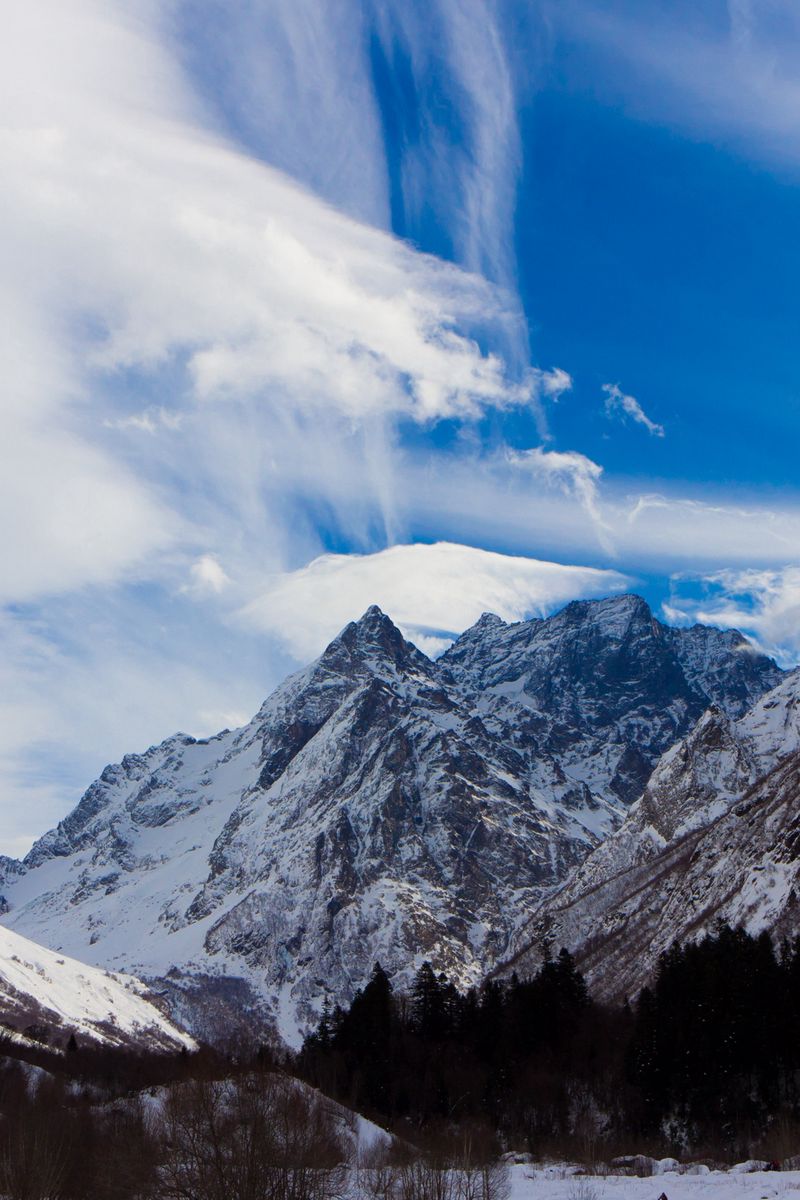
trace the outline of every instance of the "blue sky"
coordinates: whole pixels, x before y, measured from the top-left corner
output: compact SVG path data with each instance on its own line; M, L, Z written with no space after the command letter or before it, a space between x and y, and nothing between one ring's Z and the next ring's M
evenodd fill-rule
M800 405L797 353L800 174L800 14L789 0L672 0L365 0L31 0L15 12L0 52L5 193L0 238L4 396L0 744L0 848L19 853L66 811L105 763L181 729L200 735L247 719L276 681L318 652L343 623L377 601L431 654L488 608L511 620L551 611L572 598L639 589L663 619L737 625L789 665L800 658L800 509L795 464Z

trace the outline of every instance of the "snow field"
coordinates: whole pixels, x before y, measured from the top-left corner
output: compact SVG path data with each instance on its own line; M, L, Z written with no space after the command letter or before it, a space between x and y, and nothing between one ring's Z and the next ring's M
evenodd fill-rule
M669 1172L646 1178L618 1176L583 1176L553 1177L564 1173L562 1169L515 1165L510 1168L511 1182L510 1200L658 1200L662 1193L669 1200L771 1200L782 1197L800 1197L800 1171L774 1172L711 1171L705 1174L694 1175Z
M146 1043L154 1042L172 1047L197 1048L194 1040L173 1024L146 998L144 987L137 978L119 973L112 974L74 960L40 946L0 925L0 996L24 1005L26 997L42 1009L44 1018L53 1017L66 1029L101 1043L114 1044L128 1038Z

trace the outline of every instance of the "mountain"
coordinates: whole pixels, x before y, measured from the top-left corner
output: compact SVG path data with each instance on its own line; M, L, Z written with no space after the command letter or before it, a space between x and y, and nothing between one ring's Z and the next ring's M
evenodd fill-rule
M711 703L734 717L740 716L767 690L779 682L782 673L769 658L757 653L740 633L699 626L678 630L657 621L642 597L627 595L606 600L573 602L553 617L508 625L490 614L465 633L440 661L491 728L495 722L513 724L517 739L557 756L563 770L609 800L629 804L639 796L660 754L690 729Z
M24 1039L26 1032L36 1040L45 1031L65 1038L72 1032L82 1041L163 1051L197 1048L194 1040L174 1025L149 998L143 984L132 976L110 973L65 957L38 945L6 928L0 927L0 1012L7 1036Z
M401 986L425 958L463 985L473 983L513 945L526 914L620 824L628 801L662 751L685 733L712 700L734 719L782 676L772 661L752 651L740 635L711 630L673 630L659 623L637 596L571 605L554 617L509 625L485 616L436 663L421 654L376 607L346 628L315 662L280 685L246 727L199 741L181 734L105 770L68 817L36 844L23 862L0 869L8 926L75 956L159 981L179 1019L204 1036L270 1024L294 1044L317 1017L324 997L347 1001L378 959Z
M635 992L653 974L660 954L673 942L697 939L723 921L755 933L767 930L776 938L800 933L797 891L800 847L800 672L792 672L737 721L712 707L688 736L665 753L620 829L597 848L559 890L537 905L528 923L519 930L503 970L526 974L535 969L549 944L565 945L575 953L595 992L613 1000Z

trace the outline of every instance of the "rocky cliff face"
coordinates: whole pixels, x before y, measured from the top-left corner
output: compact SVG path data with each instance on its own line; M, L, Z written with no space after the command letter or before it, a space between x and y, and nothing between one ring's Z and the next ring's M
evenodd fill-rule
M740 717L765 691L779 682L781 673L770 660L756 653L740 633L698 626L679 630L657 622L643 598L630 595L602 601L574 602L552 618L509 625L489 615L464 634L440 661L490 726L494 719L513 725L518 739L557 756L564 770L610 800L628 804L638 798L659 756L690 729L711 703L733 717Z
M324 997L347 1000L378 958L401 985L425 957L463 984L474 982L513 945L526 914L613 830L661 752L687 731L712 700L732 719L781 677L771 660L741 649L742 638L712 630L670 630L635 596L615 600L572 605L553 618L510 625L486 616L436 664L409 644L385 615L373 608L335 639L318 661L281 684L246 727L200 742L181 734L105 770L65 821L39 841L23 863L4 868L5 924L76 957L162 981L178 1014L204 1034L244 1009L249 1024L265 1019L294 1043L318 1013Z
M640 800L633 806L620 829L595 850L558 891L540 902L518 934L504 970L534 970L549 942L568 946L577 956L596 992L612 1000L636 992L655 970L659 954L675 940L698 939L720 919L755 932L767 930L777 937L800 932L796 890L800 789L800 673L794 671L736 721L712 707L690 733L662 756Z

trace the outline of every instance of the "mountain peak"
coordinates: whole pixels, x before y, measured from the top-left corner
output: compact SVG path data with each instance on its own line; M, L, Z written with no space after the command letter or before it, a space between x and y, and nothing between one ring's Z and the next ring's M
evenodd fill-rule
M372 627L378 628L387 625L394 626L391 620L377 604L372 604L357 621L351 623L366 629Z
M388 615L383 612L379 606L371 605L358 620L349 623L339 637L349 639L362 650L377 648L394 652L405 640L399 629Z
M609 616L618 617L623 616L648 620L652 619L652 612L646 600L636 593L624 593L619 595L593 599L573 601L563 610L564 614L579 614L592 620L599 621Z
M507 623L498 614L488 611L484 611L481 615L477 622L471 627L475 630L485 630L491 628L504 627Z
M428 671L432 665L419 650L406 640L398 627L377 605L371 605L357 621L350 622L328 646L320 659L321 664L343 673L350 673L355 665L388 666L401 672L422 667Z
M648 616L652 616L652 612L649 604L642 596L637 593L624 593L620 595L609 597L596 601L597 605L613 607L630 611L636 611Z

